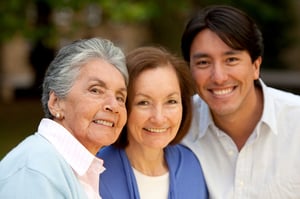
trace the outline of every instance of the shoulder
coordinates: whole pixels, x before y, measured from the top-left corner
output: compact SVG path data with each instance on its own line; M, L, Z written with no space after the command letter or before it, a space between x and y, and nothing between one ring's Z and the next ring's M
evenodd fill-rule
M1 162L0 167L1 171L5 170L8 166L10 171L17 170L22 167L40 167L40 163L41 164L51 164L52 160L55 155L55 150L48 141L43 138L42 136L35 134L30 136L25 139L20 143L5 156ZM35 166L35 165L39 165L39 166Z
M188 168L199 170L201 171L201 165L198 159L195 155L190 149L185 146L181 144L176 144L178 145L168 146L166 149L166 158L170 164L174 164L179 166L183 168L187 167Z
M127 157L125 152L121 149L119 149L113 146L109 146L102 149L97 153L97 157L101 158L104 162L104 167L107 169L101 174L101 178L105 179L105 181L110 181L115 179L111 179L111 177L114 177L119 175L122 176L124 175L124 169L127 164L130 164L126 161L123 160L127 160Z
M181 144L175 144L177 145L168 146L166 149L169 154L176 155L182 155L190 157L193 157L194 156L192 151L188 148L185 146Z
M0 168L1 178L12 175L22 169L24 169L32 172L36 172L40 174L48 177L53 180L60 175L64 176L67 173L63 174L66 170L72 171L66 162L63 158L54 147L51 143L48 142L45 138L38 134L35 134L28 137L6 155L0 163Z
M290 123L295 121L298 125L298 118L294 116L300 114L300 96L295 94L276 89L268 87L264 91L264 112L269 112L274 113L273 117L276 117L276 120L284 121L286 121Z
M95 155L100 158L104 161L104 166L107 167L115 167L117 162L121 162L121 159L122 153L121 149L119 149L113 146L108 146L99 150L99 152Z
M104 166L106 169L100 176L100 181L99 188L100 194L102 198L114 198L125 199L130 198L130 194L129 187L133 186L133 175L132 170L126 155L125 151L117 148L113 146L109 146L102 149L97 153L97 157L100 157L104 162Z
M264 100L268 103L272 102L272 101L276 104L280 104L283 106L287 106L285 105L292 106L300 106L300 96L293 93L278 89L267 86L261 79L260 81L260 85L263 91Z
M107 157L113 154L118 153L119 149L111 145L109 146L107 146L100 149L96 155L96 156L101 158L103 157Z
M273 96L272 97L276 100L281 101L285 101L290 104L293 104L300 105L300 96L290 92L288 92L281 90L269 87L267 87L267 95Z
M3 159L0 164L0 173L4 172L6 176L22 168L27 168L31 170L35 170L44 173L48 173L49 170L54 170L61 167L66 164L63 158L59 154L53 146L44 138L37 134L35 134L28 137L6 155Z
M207 198L207 189L201 165L200 163L192 151L184 146L182 145L178 144L173 146L167 147L169 151L168 155L172 154L172 157L168 157L167 160L169 168L171 183L178 198ZM173 159L177 156L178 158Z
M36 194L41 193L45 193L50 190L54 193L61 194L61 191L67 188L69 184L73 184L67 179L74 178L74 176L71 169L50 143L40 135L35 134L28 137L4 157L0 164L0 181L1 187L5 187L0 194L12 194L8 192L9 187L19 188L22 193L28 193L34 189L45 190L40 192L35 192ZM38 188L46 185L50 189L46 190Z

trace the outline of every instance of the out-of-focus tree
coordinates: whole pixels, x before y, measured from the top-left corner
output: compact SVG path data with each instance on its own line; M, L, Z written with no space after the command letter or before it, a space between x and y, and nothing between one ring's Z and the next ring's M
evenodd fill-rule
M18 0L12 0L10 1L0 1L0 15L1 13L0 21L0 25L2 30L0 32L0 43L6 40L11 38L12 34L14 34L18 32L23 33L24 33L25 29L27 29L27 23L25 23L26 15L26 11L27 3L29 3L25 0L24 1Z
M292 0L194 0L145 0L141 1L135 0L10 0L8 1L0 1L0 23L2 31L0 31L0 44L15 34L21 34L30 39L34 40L50 33L51 38L48 38L50 43L56 40L57 34L57 30L55 26L45 26L41 28L34 25L34 20L36 20L36 13L35 8L37 2L44 2L48 4L52 11L67 10L72 13L79 13L96 7L100 8L99 14L102 21L109 21L117 23L132 23L150 27L152 38L152 43L161 44L176 52L179 52L180 38L184 25L191 13L198 9L211 4L222 4L233 5L242 9L251 15L258 23L263 33L265 41L265 54L264 63L265 67L279 68L283 66L280 54L282 49L286 49L291 45L293 41L288 32L294 25L294 17L291 11L290 13ZM79 17L74 17L71 24L73 32L86 25L86 21Z

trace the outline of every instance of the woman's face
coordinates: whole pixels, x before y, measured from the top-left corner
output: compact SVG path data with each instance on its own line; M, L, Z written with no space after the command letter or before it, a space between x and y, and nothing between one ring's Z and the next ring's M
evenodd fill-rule
M167 146L175 137L180 126L182 115L182 111L181 92L178 80L174 69L169 66L161 66L156 68L143 71L136 79L133 83L134 85L132 98L130 98L130 107L127 126L128 128L128 137L130 146L137 146L137 148L156 148L161 149Z
M63 117L59 122L77 138L88 150L94 154L103 146L113 143L117 138L126 122L127 114L125 104L127 92L125 81L122 75L114 66L103 60L98 59L91 60L81 67L79 74L67 96L63 99L57 99L58 105L62 113Z

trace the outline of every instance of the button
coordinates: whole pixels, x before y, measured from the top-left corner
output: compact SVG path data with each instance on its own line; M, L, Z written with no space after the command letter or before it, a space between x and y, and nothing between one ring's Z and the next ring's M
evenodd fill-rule
M239 185L240 183L240 186L244 186L244 181L240 181Z
M228 153L231 157L232 156L234 155L234 151L233 150L229 150Z

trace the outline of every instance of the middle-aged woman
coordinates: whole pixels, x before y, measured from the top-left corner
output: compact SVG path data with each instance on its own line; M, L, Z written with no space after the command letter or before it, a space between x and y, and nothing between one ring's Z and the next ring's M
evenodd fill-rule
M193 88L190 75L188 68L182 60L171 54L162 48L152 47L141 47L127 54L127 65L130 79L128 87L128 99L126 104L128 113L128 121L119 138L113 146L106 147L96 155L104 159L104 164L107 169L104 173L100 175L100 194L104 198L117 199L203 199L208 197L206 185L203 175L201 166L197 159L191 151L183 146L178 144L186 134L189 127L192 115L191 103L190 98L193 93Z
M15 198L48 199L70 199L101 198L98 191L99 175L104 169L102 160L94 156L99 149L116 141L122 129L126 122L127 116L125 103L127 95L128 74L125 62L125 57L121 50L109 41L104 39L93 38L85 40L80 40L63 47L51 63L45 75L43 86L42 102L46 117L41 120L37 132L27 138L8 154L0 163L0 198L10 199Z

